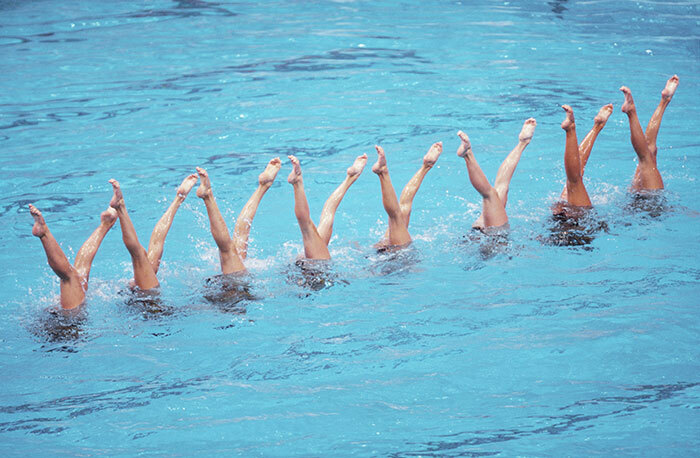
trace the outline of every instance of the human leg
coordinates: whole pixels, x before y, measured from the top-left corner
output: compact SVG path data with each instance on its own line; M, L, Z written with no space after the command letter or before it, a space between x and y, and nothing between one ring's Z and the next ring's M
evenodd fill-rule
M191 174L185 178L177 189L175 197L169 207L154 227L149 243L147 254L150 262L155 273L157 273L162 256L164 247L164 241L171 226L175 215L180 206L198 179L196 174Z
M647 189L659 189L663 188L663 182L657 168L656 161L656 157L652 152L645 136L642 130L638 116L636 111L636 107L629 88L624 86L619 89L624 93L625 101L621 108L623 112L628 115L631 137L631 142L639 160L632 184L632 189L638 190Z
M482 197L482 205L483 225L473 227L495 227L505 225L508 221L505 208L499 197L497 190L491 185L477 162L474 156L468 136L460 130L457 135L461 138L461 143L457 151L457 155L465 159L466 164L470 180L473 186Z
M259 186L242 209L236 222L234 229L234 235L233 239L237 252L241 259L246 259L247 255L247 248L251 225L261 200L264 195L271 186L281 166L281 162L279 158L275 158L270 160L266 168L259 176Z
M316 227L311 218L307 199L305 194L301 170L299 160L294 156L288 156L293 165L293 169L288 178L288 182L293 185L295 204L295 213L302 235L305 253L305 257L309 259L330 259L330 254L326 244L320 236Z
M62 308L69 309L77 307L84 301L85 295L85 289L78 272L70 263L64 253L51 233L41 213L37 208L29 204L30 213L34 219L34 224L32 230L32 234L40 239L44 248L49 265L60 279L60 300Z
M334 217L338 207L349 187L358 179L366 164L368 155L364 154L356 158L352 166L347 169L347 174L344 180L328 198L324 205L317 230L321 238L327 246L329 242L332 234Z
M575 121L573 111L567 104L562 106L566 113L566 119L562 122L561 127L566 131L565 153L564 162L567 179L566 185L567 191L567 201L571 204L577 206L590 206L591 202L582 180L582 169L575 127Z
M594 125L586 136L579 145L579 153L581 164L581 174L583 175L591 152L598 135L605 125L613 110L613 104L607 104L600 109L598 114L594 117ZM567 200L566 186L564 186L560 198L563 202Z
M388 245L404 245L412 241L408 229L408 223L402 211L390 178L384 151L380 146L375 145L378 155L378 161L373 165L372 170L379 177L382 195L382 202L389 219L389 224L388 237L384 239Z
M422 165L419 169L404 187L399 198L399 205L407 226L409 226L413 200L416 194L421 185L424 178L429 170L431 170L442 152L442 142L435 142L424 156ZM388 239L389 228L388 227L383 239Z
M141 289L146 290L160 286L148 257L147 252L140 243L133 225L125 205L123 195L119 184L116 180L112 179L108 181L112 184L114 194L110 202L110 206L116 210L119 218L123 241L131 257L133 267L135 284Z
M210 230L219 251L220 261L222 273L226 274L244 271L245 267L240 257L230 236L223 217L221 214L213 194L209 177L207 171L198 167L196 169L200 179L200 185L195 194L204 201L210 224Z
M116 210L109 206L108 209L101 213L100 218L100 224L90 236L83 244L77 254L75 260L74 265L84 283L84 289L87 289L91 265L99 247L107 233L114 225L118 216Z
M657 137L663 115L677 88L679 83L679 79L677 75L673 75L667 82L665 87L662 91L662 95L661 100L650 120L645 132L647 143L652 154L656 157L657 151Z

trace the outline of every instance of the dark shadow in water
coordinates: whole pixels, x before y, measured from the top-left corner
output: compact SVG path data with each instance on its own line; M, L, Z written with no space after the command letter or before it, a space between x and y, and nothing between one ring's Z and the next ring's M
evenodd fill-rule
M510 256L510 249L511 245L510 236L510 228L507 222L505 225L499 227L485 228L475 228L468 234L463 237L463 242L466 243L477 245L480 257L484 261L490 260L500 254L504 254Z
M221 274L210 277L205 280L204 291L204 297L207 301L215 306L222 312L236 314L246 314L246 303L249 301L260 300L251 291L252 288L250 275L245 274Z
M595 427L599 419L614 418L624 415L635 415L635 412L650 408L656 408L655 404L682 396L688 390L692 390L700 384L693 382L680 382L675 384L665 385L644 385L627 388L626 391L634 393L628 396L622 393L618 396L610 396L584 400L556 409L562 414L528 418L526 425L518 428L504 426L498 429L482 429L437 435L435 440L422 443L406 443L406 447L413 445L413 449L391 453L392 458L415 456L482 456L507 454L513 448L504 450L499 444L535 436L540 437L542 441L546 441L548 436L560 435ZM536 420L536 424L531 423Z
M173 315L176 309L173 307L164 303L160 296L160 292L158 288L147 290L142 290L134 286L119 292L119 295L124 296L126 308L130 313L139 313L144 320L158 319Z
M377 248L376 255L370 257L375 260L369 267L370 272L376 276L385 276L409 272L420 263L420 259L419 252L411 242L410 244L399 246L386 246Z
M52 347L41 346L48 351L62 351L72 353L77 352L77 349L70 344L81 342L86 340L86 336L85 325L87 321L86 306L81 306L74 309L68 310L60 308L53 308L44 310L30 328L30 332L42 341L52 344L65 344L58 347L50 346Z
M350 284L345 280L340 278L337 272L332 269L332 262L329 260L317 260L304 258L300 258L295 261L294 266L289 266L284 273L289 284L298 286L305 290L318 291L329 288L337 284ZM302 297L308 297L312 293L306 293Z
M555 212L549 220L549 235L545 236L539 236L538 238L543 244L557 246L581 247L585 250L591 250L594 248L589 246L594 240L596 235L602 231L608 233L609 229L608 224L604 221L599 220L593 208L572 206L565 203L560 203L555 205Z
M632 193L628 202L624 209L626 213L632 214L647 219L657 219L667 215L672 211L672 207L668 205L665 193L663 189L657 190Z
M563 13L569 9L564 6L568 1L569 0L556 0L548 2L548 4L551 8L551 10L555 15L558 19L563 19Z

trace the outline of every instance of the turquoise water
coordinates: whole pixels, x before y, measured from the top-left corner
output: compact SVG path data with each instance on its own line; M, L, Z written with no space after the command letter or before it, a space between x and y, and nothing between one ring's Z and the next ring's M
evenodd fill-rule
M3 160L0 198L2 261L0 298L5 318L0 325L0 454L5 455L152 455L337 456L618 455L679 456L696 454L700 435L698 203L700 92L700 5L690 1L276 2L191 2L0 2L0 144ZM209 169L220 206L230 227L269 158L295 153L302 162L309 201L314 218L356 155L384 146L395 186L400 189L417 169L430 144L442 139L446 150L416 196L411 222L413 249L393 259L370 249L386 228L377 178L367 169L339 207L330 248L334 263L325 289L313 290L293 262L302 248L285 161L277 181L262 201L250 238L250 299L234 306L206 301L205 279L218 273L218 259L202 202L191 194L180 210L166 242L161 272L161 312L137 304L125 292L132 268L117 227L107 236L94 262L86 307L80 316L59 318L47 311L58 304L58 284L32 231L27 203L37 204L71 261L110 199L109 177L120 180L134 224L143 244L183 178L199 165ZM595 207L587 245L575 247L549 245L549 209L564 185L561 103L573 105L581 139L601 105L612 102L616 110L593 148L585 183ZM459 128L470 134L477 157L490 180L530 115L539 123L512 181L508 205L511 230L506 246L491 247L470 233L481 203L456 152ZM626 192L636 165L619 86L631 87L644 126L655 107L667 78L677 72L681 84L664 117L659 138L659 166L667 188L659 202L637 206Z

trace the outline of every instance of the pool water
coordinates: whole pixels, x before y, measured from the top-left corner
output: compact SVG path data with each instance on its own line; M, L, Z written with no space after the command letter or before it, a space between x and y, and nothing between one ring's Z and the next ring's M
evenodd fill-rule
M698 173L700 169L700 5L689 1L449 1L225 2L186 1L50 2L0 2L0 149L3 159L0 198L2 261L0 297L5 318L0 325L0 452L3 456L124 455L364 456L595 455L691 456L700 444L699 298L700 292ZM279 155L284 161L279 177L261 203L251 231L249 270L237 297L212 299L212 279L220 270L203 203L191 193L177 215L165 245L157 301L132 296L127 289L132 267L117 226L108 234L94 260L86 307L70 316L50 312L58 304L58 282L32 232L27 203L36 204L71 261L110 200L109 178L119 179L140 240L144 244L182 179L199 165L209 170L217 199L230 227L268 160ZM553 226L550 209L563 187L563 103L573 106L581 140L602 104L613 103L616 109L593 149L584 179L595 208L571 246ZM356 155L369 153L370 164L339 207L330 248L333 260L320 279L294 264L303 247L294 215L287 154L299 156L314 219ZM538 128L514 175L508 200L511 233L495 242L470 230L482 206L456 153L458 129L469 133L476 156L491 181L529 116L537 118ZM371 248L387 227L377 179L370 171L375 143L385 147L394 185L400 191L434 141L443 141L446 149L415 198L410 229L415 242L404 252L381 254ZM644 126L655 108L666 80L677 72L681 84L665 115L659 136L659 167L667 189L657 197L635 201L627 192L636 164L619 86L630 86Z

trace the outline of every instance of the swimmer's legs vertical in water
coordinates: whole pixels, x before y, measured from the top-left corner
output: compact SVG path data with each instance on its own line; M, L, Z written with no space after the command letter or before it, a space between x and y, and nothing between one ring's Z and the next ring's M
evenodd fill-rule
M142 290L146 290L158 287L159 283L156 277L156 274L150 262L146 251L140 243L133 225L126 208L122 192L119 184L116 180L112 179L108 181L112 184L114 194L110 202L110 206L116 210L119 218L123 241L131 257L132 261L135 284Z
M236 222L234 229L234 235L233 239L237 253L243 261L247 258L247 250L250 231L253 220L261 200L274 181L282 163L278 157L270 160L264 171L259 175L258 179L259 185L242 209Z
M594 117L594 125L586 136L579 145L579 152L581 164L581 174L583 175L594 144L598 135L602 130L613 111L613 104L607 104L600 109L598 114ZM564 186L560 198L563 201L568 201L567 197L566 186Z
M181 204L182 204L197 180L197 175L193 174L186 177L177 189L175 198L166 211L154 227L149 243L147 254L149 260L155 273L157 274L164 249L164 241L171 226L175 215Z
M464 158L468 171L470 181L473 186L482 197L482 203L483 227L495 227L504 225L509 221L503 204L500 199L497 191L489 182L476 160L474 156L468 136L460 130L458 134L461 140L457 153L458 156Z
M389 219L388 237L381 241L378 245L387 245L391 246L404 245L411 242L411 238L408 230L408 223L402 211L389 175L386 158L384 151L380 146L375 145L378 155L378 161L373 165L372 170L379 177L382 195L382 202Z
M77 271L70 263L62 250L50 231L40 211L32 205L29 205L30 212L35 221L32 230L32 234L40 239L44 248L48 263L51 268L60 279L60 301L63 308L70 309L76 307L82 303L85 297L85 293L80 276Z
M40 239L45 250L49 265L59 278L61 291L60 300L62 308L71 309L80 305L84 300L87 288L90 266L100 244L106 234L116 221L116 214L112 208L102 213L100 225L86 241L80 249L76 258L76 267L72 266L48 228L40 211L34 205L29 205L30 212L34 219L34 225L32 229L32 234Z
M295 156L288 156L293 165L293 169L288 178L288 182L293 185L295 205L294 208L296 217L301 231L304 247L305 257L309 259L317 259L321 260L330 259L330 254L326 245L320 235L310 216L310 212L307 199L305 194L300 164L298 160Z
M519 141L515 148L512 150L504 160L498 170L494 186L503 205L504 210L506 208L510 182L524 150L530 142L533 136L537 121L533 118L529 118L524 123L519 136ZM481 228L485 227L483 212L477 219L472 227Z
M628 115L631 138L631 142L639 160L632 183L631 188L635 190L656 189L660 189L664 188L662 179L657 169L656 156L651 150L643 131L637 114L635 104L630 89L624 86L619 89L624 93L625 101L621 108L622 111Z
M571 205L578 206L591 206L591 202L583 182L582 167L578 144L576 135L575 122L573 111L567 104L562 106L566 113L566 119L562 122L561 126L566 132L564 163L567 179L566 185L567 191L567 200Z
M196 169L200 179L200 185L195 194L204 201L210 224L210 230L219 251L220 261L223 274L227 274L245 271L245 267L241 259L236 250L235 245L229 234L228 229L219 209L213 194L209 177L207 171L198 167Z
M347 174L344 180L328 198L324 205L317 230L319 235L327 246L330 241L333 228L334 217L338 207L350 186L358 179L366 164L368 155L364 154L356 158L352 166L347 169Z

